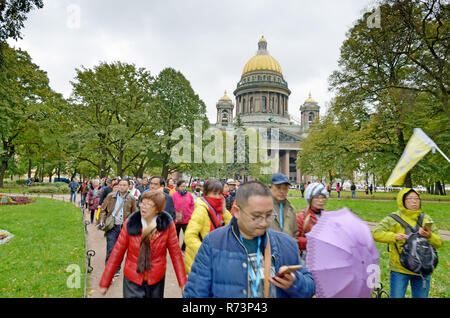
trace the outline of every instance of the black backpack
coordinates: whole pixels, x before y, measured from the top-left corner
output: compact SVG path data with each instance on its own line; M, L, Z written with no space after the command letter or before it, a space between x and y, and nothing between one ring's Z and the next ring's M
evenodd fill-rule
M393 214L388 215L399 223L405 228L405 232L408 236L404 245L401 253L400 253L396 244L394 244L400 256L400 261L403 267L415 273L422 275L427 275L432 273L438 263L438 254L432 245L428 242L426 238L422 236L418 233L419 229L422 225L424 215L422 212L418 219L415 227L410 226L410 225L397 215Z

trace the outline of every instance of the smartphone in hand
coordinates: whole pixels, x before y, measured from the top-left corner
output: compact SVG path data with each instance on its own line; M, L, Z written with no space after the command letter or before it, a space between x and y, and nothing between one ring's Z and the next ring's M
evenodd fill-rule
M277 277L281 277L288 273L290 273L294 272L303 267L303 265L298 264L300 265L295 265L287 266L283 271L276 274Z
M427 231L431 230L432 224L435 222L431 221L428 221L424 224L423 229L424 227Z

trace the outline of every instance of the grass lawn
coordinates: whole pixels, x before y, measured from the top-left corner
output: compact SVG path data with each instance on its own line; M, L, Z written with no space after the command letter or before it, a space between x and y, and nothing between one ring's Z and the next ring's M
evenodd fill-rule
M373 192L372 196L370 193L367 196L364 191L355 191L356 199L373 200L394 200L395 202L398 192L399 191L385 192ZM445 201L450 203L450 193L444 196L428 194L429 193L420 193L422 200L427 201ZM351 191L342 191L340 195L341 199L351 199ZM290 196L301 197L301 191L297 190L291 189L288 194ZM331 194L331 198L337 198L337 192L332 190Z
M380 222L385 216L397 210L396 201L374 201L343 199L328 199L324 209L331 211L340 209L346 206L362 219L367 221ZM432 276L431 281L430 293L429 297L438 298L446 298L450 297L450 274L449 276L450 248L448 242L445 241L443 247L438 249L439 263ZM422 202L424 212L430 215L440 230L450 230L450 203L440 203ZM380 268L380 278L383 285L383 289L389 293L389 272L388 268L389 262L389 253L387 250L387 244L379 243L375 243L380 254L380 258L379 262ZM298 212L307 206L306 199L289 199ZM410 286L407 291L406 297L411 297Z
M80 210L70 203L41 198L37 198L35 203L15 206L0 206L0 228L8 231L15 236L7 243L0 246L0 297L5 298L11 297L18 298L36 297L41 298L59 298L63 297L76 298L83 297L84 290L85 256L84 233ZM65 272L70 264L77 264L80 269L80 288L69 288L67 283L72 283L76 281L70 279L74 271Z
M340 199L328 199L324 208L331 211L340 209L344 207L348 207L352 211L361 218L367 221L378 222L382 220L387 215L397 210L397 205L395 201L375 201L377 200L370 201L362 200ZM423 211L431 217L440 230L450 230L450 203L433 203L424 201L422 203ZM306 207L307 203L305 199L289 199L289 200L299 212Z

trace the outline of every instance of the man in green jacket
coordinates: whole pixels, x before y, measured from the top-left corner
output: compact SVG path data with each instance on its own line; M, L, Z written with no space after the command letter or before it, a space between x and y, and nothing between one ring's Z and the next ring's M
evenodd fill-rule
M375 241L389 244L389 266L391 271L390 276L390 294L391 298L403 298L405 294L408 284L411 283L412 298L427 298L429 291L431 274L422 276L409 270L402 266L399 255L402 251L406 240L408 236L405 233L403 226L391 217L387 216L375 228L372 233ZM397 197L397 203L398 209L394 214L400 217L414 228L422 211L420 195L412 189L407 188L400 191ZM442 247L442 241L436 226L433 222L430 228L420 227L419 234L427 239L432 246L436 249ZM430 215L424 214L424 218L422 224L431 223L432 221Z
M288 177L285 174L277 173L272 176L271 183L271 190L274 204L273 206L273 210L277 217L271 224L270 228L287 234L297 240L298 235L299 231L296 219L296 212L294 208L291 204L287 199L287 195L291 184Z

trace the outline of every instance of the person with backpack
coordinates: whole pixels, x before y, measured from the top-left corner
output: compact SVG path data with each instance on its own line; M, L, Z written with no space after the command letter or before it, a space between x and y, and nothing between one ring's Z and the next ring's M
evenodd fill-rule
M201 245L203 240L208 233L229 223L232 217L229 211L226 209L223 194L223 184L218 180L210 179L204 186L204 195L198 199L195 204L195 207L185 232L184 240L186 247L185 257L184 261L186 274L189 274L196 255Z
M375 241L389 244L390 271L390 294L391 298L404 298L409 282L411 285L411 293L413 298L427 298L429 293L431 274L438 262L436 249L442 247L442 241L437 228L434 224L430 216L422 212L421 200L419 194L413 189L407 188L400 191L397 197L397 202L398 210L383 219L375 228L372 233Z

